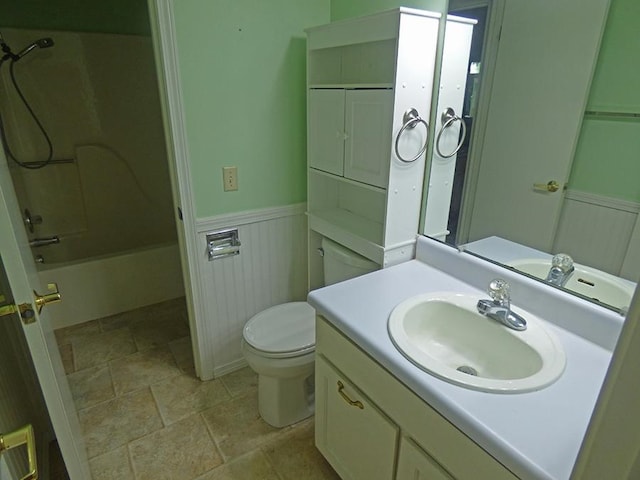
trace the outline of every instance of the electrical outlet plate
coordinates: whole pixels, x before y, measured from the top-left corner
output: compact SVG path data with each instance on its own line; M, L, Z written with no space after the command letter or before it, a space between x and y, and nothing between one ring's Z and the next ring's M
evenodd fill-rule
M238 185L237 168L235 165L230 167L223 167L223 179L224 191L238 191Z

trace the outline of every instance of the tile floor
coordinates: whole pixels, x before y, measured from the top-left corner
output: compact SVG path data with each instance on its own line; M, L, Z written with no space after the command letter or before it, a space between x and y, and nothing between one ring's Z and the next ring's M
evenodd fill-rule
M313 445L313 418L283 429L276 429L263 422L257 411L257 378L251 370L246 368L212 381L202 382L195 377L184 299L177 299L55 331L82 428L94 480L223 480L246 479L282 480L295 479L340 479Z

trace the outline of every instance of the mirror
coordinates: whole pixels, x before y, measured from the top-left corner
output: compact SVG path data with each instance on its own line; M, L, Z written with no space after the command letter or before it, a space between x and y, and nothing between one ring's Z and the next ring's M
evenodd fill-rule
M614 309L626 309L640 272L640 222L636 221L640 207L640 167L637 161L640 133L640 95L635 87L640 80L640 73L632 72L629 44L635 38L631 0L611 0L611 7L600 0L569 0L561 5L552 0L529 2L518 0L450 0L449 13L478 20L472 42L463 112L468 133L462 149L451 159L442 158L434 148L430 173L446 162L454 162L455 173L448 187L448 224L443 229L429 212L435 201L438 178L430 177L423 223L423 233L519 271L536 278L548 279L553 255L562 252L574 258L574 270L550 279L555 285L570 290L588 300L598 301ZM438 113L447 107L439 102Z

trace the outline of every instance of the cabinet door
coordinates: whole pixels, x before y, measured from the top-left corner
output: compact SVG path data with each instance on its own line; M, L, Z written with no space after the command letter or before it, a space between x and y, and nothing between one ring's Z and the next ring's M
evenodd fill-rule
M344 171L344 176L354 180L383 188L387 188L391 150L392 121L393 109L393 90L347 90L345 100L345 117L346 137Z
M345 135L344 120L344 111L345 91L341 89L311 89L309 93L308 114L308 162L309 166L320 170L342 176L343 172L344 144Z
M396 479L401 480L408 479L417 480L453 480L453 478L433 459L410 439L403 437L401 441Z
M316 364L316 445L343 480L390 480L394 478L394 464L398 431L398 427L373 405L370 400L343 376L333 369L323 357L317 356Z

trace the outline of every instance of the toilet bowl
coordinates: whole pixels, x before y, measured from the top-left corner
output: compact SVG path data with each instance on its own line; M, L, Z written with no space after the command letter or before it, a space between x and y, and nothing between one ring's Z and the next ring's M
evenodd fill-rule
M241 346L242 352L248 364L258 375L258 404L260 416L272 426L281 427L295 423L314 414L315 310L305 302L291 302L268 308L252 317L244 326ZM378 269L378 265L336 243L324 238L322 242L325 286Z
M274 306L259 313L249 320L243 329L242 352L250 367L259 375L258 394L259 413L266 422L275 427L281 427L295 423L313 414L314 398L313 382L315 347L315 310L305 302L293 302Z

